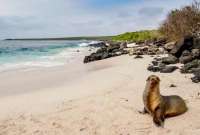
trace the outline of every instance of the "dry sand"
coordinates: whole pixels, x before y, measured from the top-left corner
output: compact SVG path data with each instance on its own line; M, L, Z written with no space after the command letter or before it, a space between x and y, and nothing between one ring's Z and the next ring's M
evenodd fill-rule
M95 62L84 65L79 63L68 66L28 71L13 71L2 73L0 77L0 126L0 135L157 135L200 135L200 94L198 97L198 92L200 92L200 85L192 83L190 79L191 75L186 75L180 74L178 70L170 74L164 74L156 73L161 79L161 93L164 95L176 94L181 96L185 99L189 109L188 112L180 116L165 120L165 128L158 128L153 125L152 118L148 115L142 115L137 112L143 109L142 95L146 78L152 73L147 71L146 68L152 58L146 55L144 59L134 59L128 56L121 56L113 58ZM170 88L171 83L178 86L174 88Z

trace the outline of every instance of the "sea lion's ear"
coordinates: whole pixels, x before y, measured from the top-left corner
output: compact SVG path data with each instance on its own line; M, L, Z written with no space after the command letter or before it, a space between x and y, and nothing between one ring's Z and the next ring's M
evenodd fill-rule
M158 77L157 78L157 79L160 83L160 78Z
M148 77L146 81L149 81L150 79L150 77Z

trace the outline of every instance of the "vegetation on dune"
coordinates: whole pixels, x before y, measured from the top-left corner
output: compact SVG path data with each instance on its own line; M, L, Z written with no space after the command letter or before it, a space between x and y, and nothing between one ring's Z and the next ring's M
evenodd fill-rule
M199 36L200 32L200 2L194 1L191 5L183 7L184 8L172 10L164 21L159 30L164 36L170 40L177 40L185 36Z
M156 30L145 30L145 31L129 32L119 35L113 37L112 39L116 41L129 41L136 42L148 40L157 38L161 36L159 32Z

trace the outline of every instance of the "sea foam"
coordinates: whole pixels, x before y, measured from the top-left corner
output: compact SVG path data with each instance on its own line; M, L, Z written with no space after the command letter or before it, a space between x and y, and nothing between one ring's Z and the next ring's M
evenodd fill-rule
M15 41L5 42L1 41L0 44L0 50L4 50L0 54L0 72L3 71L19 69L35 68L40 67L48 67L61 66L66 64L72 61L77 58L82 57L84 57L82 53L88 50L88 45L95 42L87 41L19 41Z

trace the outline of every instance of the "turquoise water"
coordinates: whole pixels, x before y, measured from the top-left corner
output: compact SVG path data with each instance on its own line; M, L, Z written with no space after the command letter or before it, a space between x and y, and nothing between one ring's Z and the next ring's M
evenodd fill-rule
M8 40L6 41L0 41L0 71L3 70L10 69L18 67L37 66L43 66L45 67L58 65L62 65L66 63L67 59L69 59L75 54L77 54L77 50L85 48L91 41L40 41L20 41Z

